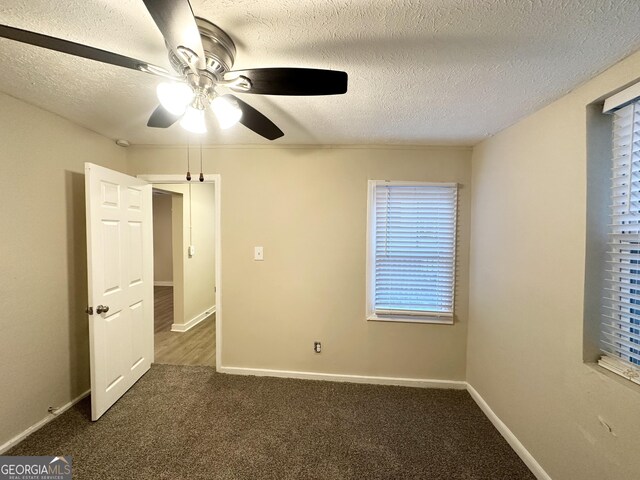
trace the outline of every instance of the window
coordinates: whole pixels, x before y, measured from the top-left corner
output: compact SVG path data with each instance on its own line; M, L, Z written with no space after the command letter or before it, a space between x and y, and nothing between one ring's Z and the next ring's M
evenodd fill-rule
M608 237L608 266L605 270L605 286L601 327L601 348L604 354L599 361L600 365L640 384L640 101L636 99L613 111L613 156L611 182L611 213Z
M367 319L372 320L386 320L440 323L453 323L456 242L457 184L434 184L407 182L369 181L369 213L367 247Z

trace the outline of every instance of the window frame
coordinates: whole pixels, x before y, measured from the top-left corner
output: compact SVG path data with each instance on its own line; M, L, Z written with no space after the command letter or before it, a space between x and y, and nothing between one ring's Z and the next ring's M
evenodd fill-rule
M601 354L598 362L599 366L620 376L636 384L640 384L640 365L624 358L620 354L623 340L619 340L620 345L615 344L616 330L622 327L615 327L615 313L619 312L631 316L636 314L623 311L634 304L633 300L627 301L619 297L631 299L636 293L615 290L616 276L622 273L616 270L615 257L621 255L623 250L635 250L632 243L616 243L616 229L627 225L631 228L638 225L631 223L617 223L613 218L614 211L623 204L614 204L612 197L615 189L625 185L616 185L616 181L615 170L621 168L616 163L615 151L621 147L615 143L615 122L610 123L611 144L609 176L610 181L607 191L608 207L609 211L606 232L607 246L605 255L611 267L606 263L602 265L601 272L604 287L600 301L599 349ZM632 110L630 132L631 136L629 162L629 178L628 183L632 181L633 169L632 165L634 155L633 150L634 138L637 132L633 126L637 108L640 103L640 99L637 95L640 91L639 83L607 99L602 112L608 114L614 114L619 110L634 105ZM605 310L613 304L618 304L622 310L614 310L611 316L605 315ZM624 339L624 345L630 349L640 350L640 345ZM640 274L631 272L626 274L632 281L634 275L640 279ZM630 212L631 195L627 201L629 205L627 212L621 213L635 216ZM629 263L620 263L619 268L625 265L631 270L631 258ZM604 338L608 336L612 337L607 344ZM632 357L638 354L630 351L629 356ZM628 255L638 255L631 251ZM602 344L610 345L606 349ZM634 332L628 333L632 335L638 335ZM633 290L630 286L626 289Z
M367 201L366 246L366 321L374 321L408 323L454 325L455 309L457 244L458 226L458 183L409 181L373 180L368 180ZM454 237L453 260L452 311L444 313L428 312L423 315L409 314L379 314L375 312L375 248L373 244L375 240L374 230L376 223L375 196L378 185L385 186L427 186L456 188L456 203L454 213Z

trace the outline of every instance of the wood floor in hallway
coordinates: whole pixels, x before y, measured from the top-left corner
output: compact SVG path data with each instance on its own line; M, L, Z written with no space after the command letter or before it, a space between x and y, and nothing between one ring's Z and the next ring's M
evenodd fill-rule
M197 325L186 332L171 332L171 326L173 319L173 287L155 287L154 288L155 319L154 323L155 363L162 364L215 366L215 313L209 316Z
M170 331L173 320L173 287L169 286L154 286L154 333L158 333L162 331Z

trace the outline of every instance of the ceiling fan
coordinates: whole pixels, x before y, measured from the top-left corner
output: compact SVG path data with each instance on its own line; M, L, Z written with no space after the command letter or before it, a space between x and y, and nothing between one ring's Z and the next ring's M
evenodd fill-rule
M146 62L70 41L0 24L0 37L6 38L56 51L151 74L169 80L158 85L157 95L160 102L147 123L148 127L167 128L179 120L182 127L194 133L206 133L205 112L211 107L222 129L227 128L239 122L256 133L270 140L274 140L285 135L271 120L254 108L231 93L223 93L225 88L234 92L252 94L305 96L342 94L347 92L348 75L343 71L303 68L263 68L232 71L237 48L228 34L208 20L194 16L189 0L143 0L146 7L164 37L170 62L174 72Z

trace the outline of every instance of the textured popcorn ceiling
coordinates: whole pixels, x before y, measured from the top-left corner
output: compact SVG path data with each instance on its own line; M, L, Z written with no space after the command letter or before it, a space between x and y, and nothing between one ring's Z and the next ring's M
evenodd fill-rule
M640 47L640 1L634 0L254 0L192 0L193 11L219 25L230 34L238 46L236 69L275 66L317 67L344 70L349 74L349 92L344 96L310 97L239 96L266 114L286 133L279 144L458 144L469 145L504 128L565 93ZM123 138L138 144L176 144L189 140L178 124L164 131L145 127L149 115L156 106L155 87L160 80L147 74L102 64L0 39L0 90L50 111L111 138ZM0 23L41 32L112 51L168 67L163 40L141 0L1 0ZM203 143L269 143L240 125L222 132L211 122ZM194 134L189 141L201 141Z

